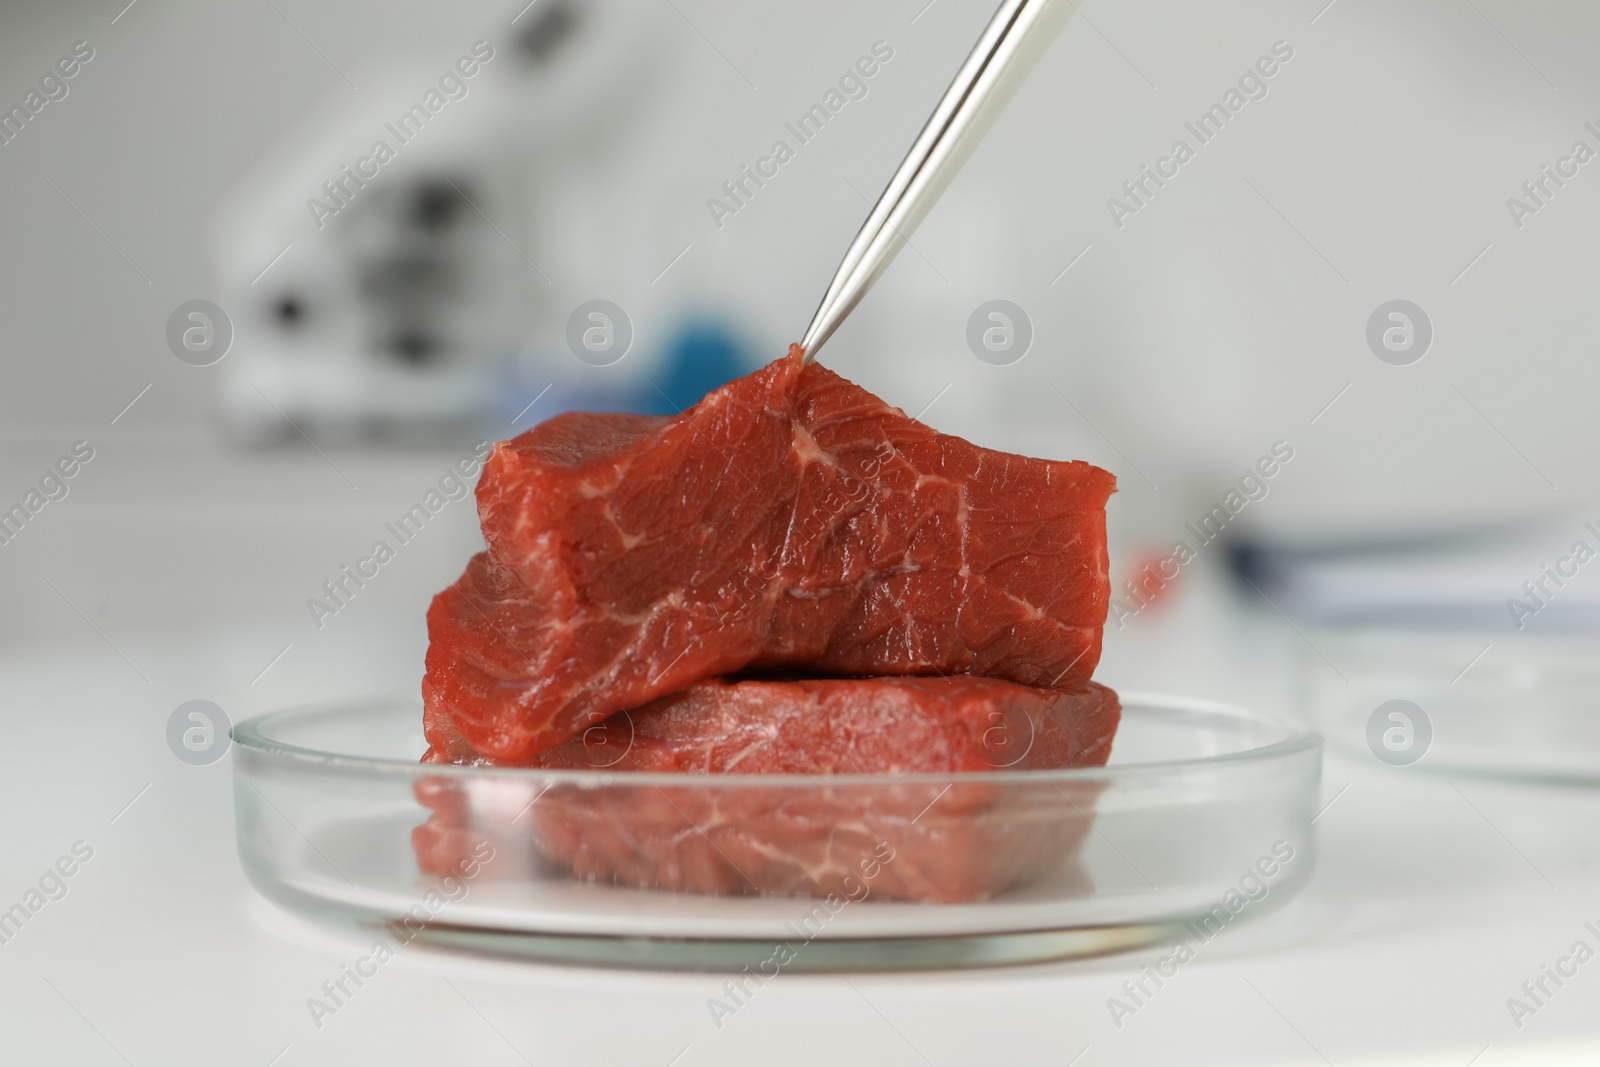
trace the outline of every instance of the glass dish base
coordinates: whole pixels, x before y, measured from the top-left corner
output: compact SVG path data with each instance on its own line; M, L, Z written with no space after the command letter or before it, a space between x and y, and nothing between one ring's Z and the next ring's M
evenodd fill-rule
M1093 956L1178 940L1199 941L1287 902L1308 881L1316 855L1312 826L1320 787L1321 740L1302 727L1210 702L1125 694L1123 720L1106 768L943 775L809 776L668 775L422 765L421 710L416 698L390 698L275 712L238 725L233 752L239 849L246 875L265 897L297 913L375 930L390 941L571 964L737 972L905 970L999 965ZM852 864L840 889L824 893L689 892L668 884L685 863L732 861L734 836L761 849L802 852L814 844L772 813L841 813L827 841ZM684 818L682 854L658 855L626 878L576 879L564 833L578 820L590 839L633 841L642 853L661 848L646 814L658 793ZM464 813L463 861L457 875L424 874L412 835L445 809L417 800L443 790ZM970 887L970 898L942 904L916 898L912 873L950 864L935 886ZM876 858L837 844L863 819L880 841ZM736 813L716 826L701 812ZM896 823L895 811L919 812Z

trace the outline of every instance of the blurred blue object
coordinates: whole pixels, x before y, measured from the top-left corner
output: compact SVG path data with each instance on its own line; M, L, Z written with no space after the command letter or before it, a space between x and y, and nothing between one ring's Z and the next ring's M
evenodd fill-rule
M501 376L487 433L511 436L566 411L599 411L674 416L697 402L708 392L755 369L763 362L728 324L708 316L689 321L673 333L657 366L647 371L640 362L624 361L607 368L584 368L575 376L551 370L552 365L578 365L566 351L545 353L534 367L515 367Z
M1320 625L1375 628L1390 626L1511 632L1554 629L1600 630L1600 593L1586 564L1600 556L1600 522L1586 517L1592 509L1503 522L1438 528L1388 536L1318 540L1261 537L1235 542L1229 549L1230 568L1247 598L1263 595L1290 617Z
M711 320L695 320L684 325L669 344L662 366L651 387L646 388L633 409L641 413L656 415L674 415L697 402L708 392L755 369L760 362L724 323Z

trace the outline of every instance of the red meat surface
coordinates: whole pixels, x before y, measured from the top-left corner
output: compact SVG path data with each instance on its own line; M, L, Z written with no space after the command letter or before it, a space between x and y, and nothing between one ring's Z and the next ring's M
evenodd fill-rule
M992 451L935 431L818 364L804 366L797 346L783 359L715 391L677 418L568 413L495 447L476 492L487 548L431 606L424 692L427 735L435 754L451 761L486 759L524 764L622 709L635 708L708 677L750 670L853 676L973 674L1040 687L1080 687L1096 666L1109 596L1103 510L1115 479L1089 463L1038 460Z
M957 676L948 678L909 677L872 679L708 680L629 712L622 712L538 757L537 764L548 769L609 769L619 771L672 771L705 774L873 774L952 772L1104 765L1121 709L1112 690L1092 682L1069 691L1033 688L995 679Z
M1075 853L1089 829L1098 783L1037 783L1024 774L1008 780L962 781L968 772L1103 766L1121 713L1115 693L1091 682L1066 691L1026 687L994 679L952 678L818 679L793 681L709 680L630 712L620 713L537 758L542 768L726 775L726 782L636 784L623 772L604 785L491 777L477 782L434 776L420 781L416 796L433 814L413 835L422 870L443 873L483 840L527 871L554 864L580 878L607 883L712 894L835 894L942 902L981 900L1049 871L1076 880ZM787 782L779 775L948 774L948 781Z

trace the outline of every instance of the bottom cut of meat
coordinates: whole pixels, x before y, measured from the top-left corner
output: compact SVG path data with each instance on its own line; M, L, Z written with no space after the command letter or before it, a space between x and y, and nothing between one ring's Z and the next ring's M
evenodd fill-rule
M1091 778L1055 780L1002 772L1103 766L1121 713L1114 691L1091 682L1066 690L1037 689L990 678L958 677L705 681L634 710L614 715L538 758L538 767L554 771L606 771L607 782L515 772L472 778L431 774L417 782L416 798L433 813L412 835L422 871L449 874L466 854L488 842L504 860L499 869L533 877L552 868L598 883L708 894L775 894L949 902L982 900L1046 875L1084 885L1076 860L1103 784Z

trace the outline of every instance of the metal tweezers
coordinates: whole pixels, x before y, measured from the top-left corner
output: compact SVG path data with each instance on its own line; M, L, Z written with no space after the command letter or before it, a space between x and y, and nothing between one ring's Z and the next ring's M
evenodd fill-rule
M1003 0L850 246L801 341L807 363L865 295L948 184L1072 9L1066 0Z

